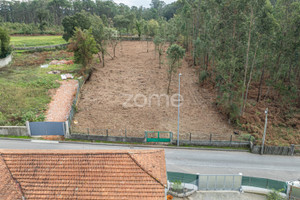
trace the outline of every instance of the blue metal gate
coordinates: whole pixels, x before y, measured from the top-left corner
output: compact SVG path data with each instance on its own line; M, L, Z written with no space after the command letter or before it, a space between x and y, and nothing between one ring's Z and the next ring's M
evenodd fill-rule
M29 122L30 130L32 136L49 135L61 135L63 136L65 132L65 123L63 122Z

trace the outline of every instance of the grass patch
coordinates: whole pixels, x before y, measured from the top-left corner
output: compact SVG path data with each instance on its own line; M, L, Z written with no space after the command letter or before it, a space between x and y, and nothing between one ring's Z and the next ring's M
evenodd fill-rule
M25 121L43 121L45 118L45 111L47 110L47 106L51 100L51 89L59 88L60 84L56 81L61 79L59 74L48 74L47 72L54 70L59 70L63 73L73 73L75 76L81 67L75 64L73 65L69 65L49 66L49 68L40 68L41 64L49 63L51 60L71 59L73 55L65 51L59 51L57 52L43 52L30 54L28 53L15 53L13 62L11 65L0 70L0 95L1 99L0 104L0 126L7 125L25 125Z
M63 36L11 36L11 45L15 46L16 47L30 47L43 46L56 45L60 44L64 44L67 42L61 37Z
M23 139L32 139L32 137L26 136L18 136L4 135L0 135L0 138L10 138Z

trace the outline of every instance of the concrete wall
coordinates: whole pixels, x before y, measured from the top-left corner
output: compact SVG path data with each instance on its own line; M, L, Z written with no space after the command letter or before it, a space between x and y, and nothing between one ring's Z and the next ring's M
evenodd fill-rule
M7 136L5 135L16 136L30 136L30 133L29 135L28 130L26 126L0 126L0 135L4 135Z
M5 58L1 59L0 60L0 68L4 67L9 64L12 60L12 54L11 54Z
M88 140L102 141L117 142L134 142L141 143L145 142L145 138L127 137L123 137L105 136L92 135L80 134L71 134L69 138L71 139Z
M180 145L187 145L204 146L208 146L225 147L243 147L248 148L250 146L250 142L245 142L227 141L186 141L180 140ZM177 141L173 139L172 144L177 144Z
M294 151L294 147L292 144L290 147L286 146L281 147L279 146L264 146L264 154L277 155L293 155ZM256 154L260 154L261 152L261 148L263 147L256 145L251 145L251 152Z

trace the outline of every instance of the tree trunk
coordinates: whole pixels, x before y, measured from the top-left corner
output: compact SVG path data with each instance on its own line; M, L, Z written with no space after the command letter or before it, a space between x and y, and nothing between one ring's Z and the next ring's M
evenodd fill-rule
M103 63L102 61L102 66L105 67L105 58L104 60L105 53L106 52L102 51L102 59Z
M148 37L147 40L147 54L149 52L148 45Z
M168 83L167 94L169 94L170 87L172 76L172 72L171 72L168 77Z
M259 85L258 94L257 98L257 102L259 102L261 97L262 84L264 77L265 65L266 59L263 65L262 72Z
M99 51L98 53L99 60L100 64L102 61L101 56Z
M251 6L251 12L249 28L248 36L248 40L246 56L246 60L244 68L244 78L242 92L242 103L240 111L240 116L244 115L243 114L243 107L244 107L243 103L245 92L244 92L246 84L247 76L248 65L249 59L249 55L251 40L251 34L253 19L253 10Z
M251 67L249 78L247 85L246 91L245 98L243 105L244 105L243 108L243 109L242 113L246 112L245 111L247 101L249 88L251 82L253 69L256 62L256 55L258 47L258 42L255 50L254 56Z

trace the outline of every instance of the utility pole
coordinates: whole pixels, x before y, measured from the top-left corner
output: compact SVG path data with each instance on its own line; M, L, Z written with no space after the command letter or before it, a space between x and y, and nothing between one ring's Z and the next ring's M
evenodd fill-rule
M177 136L177 145L179 148L179 128L180 114L180 98L181 100L180 95L180 78L182 74L180 72L179 75L179 84L178 99L178 121Z
M264 151L264 147L266 132L267 126L267 122L268 108L266 108L265 113L266 117L265 115L265 122L264 131L262 143L261 154L262 156Z

